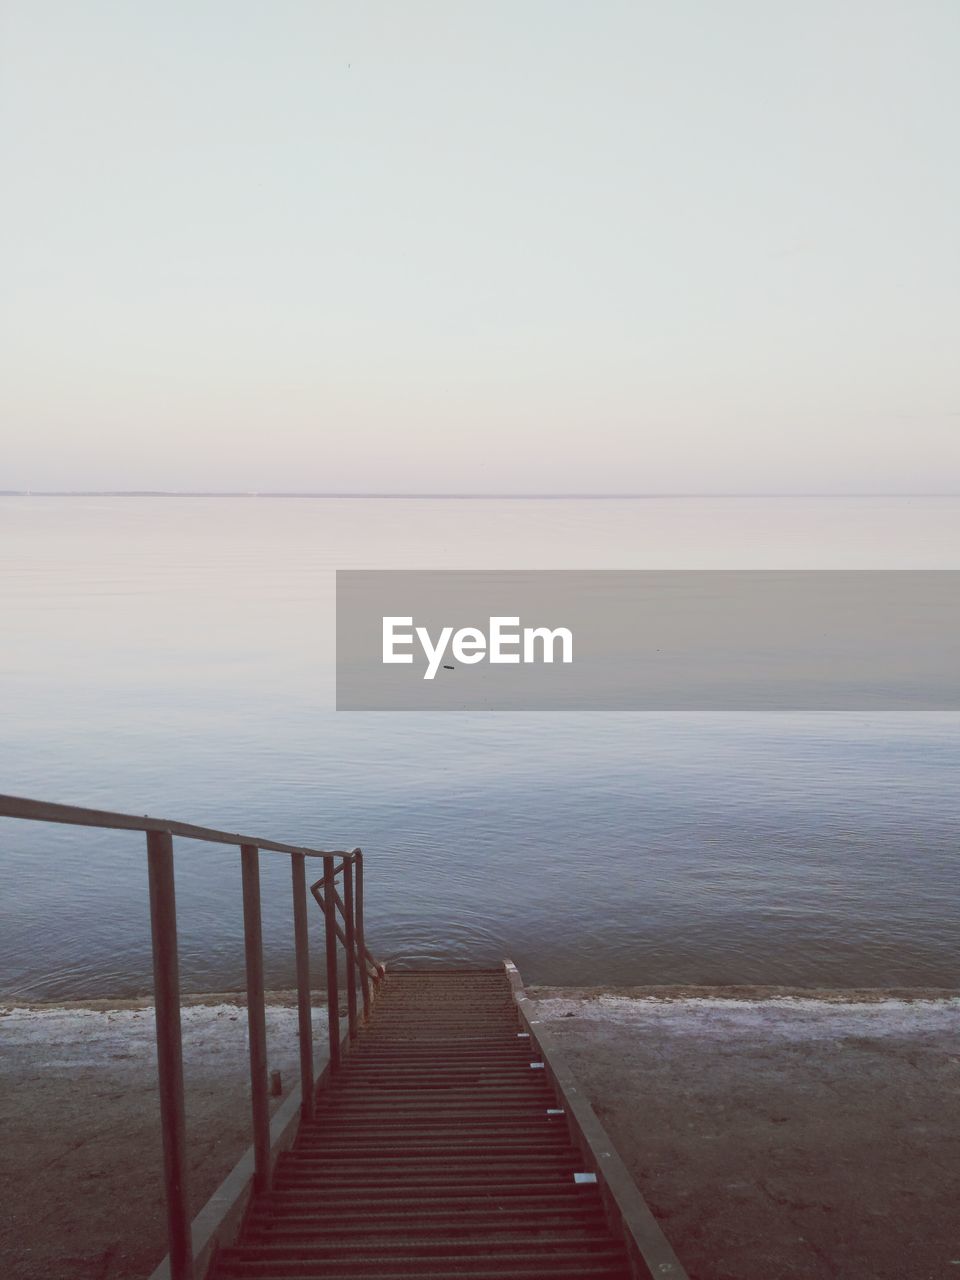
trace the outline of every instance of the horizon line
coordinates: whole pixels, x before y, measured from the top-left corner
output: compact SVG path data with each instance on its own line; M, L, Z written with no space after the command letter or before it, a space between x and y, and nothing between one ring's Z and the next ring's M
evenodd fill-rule
M534 491L512 492L486 491L471 492L453 491L345 491L279 490L204 490L94 489L60 490L0 489L0 497L138 497L161 498L311 498L363 500L382 499L415 500L531 500L651 500L685 498L788 498L811 497L834 498L933 497L960 497L960 491L872 490L834 491L733 490L715 491L558 491L544 492Z

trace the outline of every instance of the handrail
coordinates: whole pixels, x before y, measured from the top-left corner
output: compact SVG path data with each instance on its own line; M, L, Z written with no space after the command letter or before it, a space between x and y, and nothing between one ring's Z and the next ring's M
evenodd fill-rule
M358 1028L356 985L359 973L364 1023L369 1018L372 997L370 982L380 983L386 971L365 945L363 930L363 860L361 850L356 850L357 857L354 862L343 862L328 880L326 875L311 885L310 890L327 922L332 921L333 930L344 948L347 965L347 986L349 1038L351 1043L356 1039ZM339 990L335 973L328 972L328 1004L331 1032L339 1017ZM336 892L335 876L342 871L344 875L344 898ZM343 920L342 927L337 920L337 912ZM331 898L334 906L328 909L327 903Z
M358 965L363 959L371 971L370 976L374 978L382 977L385 971L382 965L378 963L368 948L360 946L356 939L355 942ZM344 947L348 947L348 941L346 929L349 907L334 889L334 899L337 910L344 921L344 926L337 924L337 937ZM310 891L318 904L321 911L325 910L323 892L324 880L320 879L310 886Z
M46 802L0 793L0 816L61 824L146 832L166 832L174 836L212 843L239 846L250 845L265 851L304 855L310 857L339 857L352 862L358 851L318 850L171 820Z
M0 816L33 821L146 833L160 1109L163 1147L170 1280L196 1280L186 1180L187 1161L173 844L173 836L240 848L241 863L254 1165L254 1191L267 1190L272 1173L271 1162L259 859L260 850L288 854L291 860L300 1060L301 1108L304 1119L312 1118L315 1094L305 866L306 857L323 858L323 896L313 890L324 914L330 1068L334 1072L340 1064L339 1003L337 944L341 940L346 948L349 1040L355 1039L359 1026L356 995L358 969L362 987L364 1021L370 1010L369 978L378 983L385 973L366 947L363 920L363 851L318 850L165 819L59 804L0 794ZM343 859L344 899L335 890L336 859ZM345 922L342 930L337 922L338 908Z

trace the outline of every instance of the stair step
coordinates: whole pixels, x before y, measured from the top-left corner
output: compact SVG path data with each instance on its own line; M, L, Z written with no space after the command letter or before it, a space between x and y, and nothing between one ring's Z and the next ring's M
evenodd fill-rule
M482 1209L461 1208L453 1212L429 1212L421 1207L412 1222L410 1213L385 1213L379 1208L352 1215L345 1210L339 1213L310 1213L299 1210L282 1213L275 1209L259 1209L248 1216L247 1224L250 1231L284 1231L334 1236L339 1239L350 1239L358 1229L368 1238L397 1231L409 1236L441 1231L446 1235L473 1234L483 1231L502 1231L524 1230L565 1232L605 1223L599 1204L584 1209L568 1208L562 1213L552 1211L512 1213L486 1206Z
M442 1258L412 1260L406 1263L369 1258L285 1262L220 1258L216 1275L235 1280L367 1280L408 1280L412 1276L433 1280L458 1280L465 1275L477 1280L556 1280L560 1277L568 1277L572 1280L630 1280L630 1273L625 1262L610 1258L579 1257L538 1259L512 1258L498 1259L495 1266L481 1259L462 1259L455 1255Z
M616 1260L617 1251L610 1243L609 1231L604 1220L567 1229L547 1231L518 1226L511 1231L500 1229L461 1231L436 1230L405 1236L374 1231L367 1236L362 1254L357 1254L357 1237L299 1230L287 1231L273 1227L265 1229L252 1225L246 1229L242 1248L244 1257L254 1261L253 1251L258 1248L287 1248L290 1258L306 1261L324 1260L329 1266L357 1256L374 1256L394 1264L417 1258L458 1256L462 1261L486 1259L488 1267L498 1258L529 1254L562 1258L581 1250L592 1256ZM437 1241L443 1243L443 1254L421 1252ZM415 1252L400 1252L399 1240ZM597 1254L604 1241L607 1254ZM315 1252L317 1245L326 1246L321 1254ZM493 1246L500 1246L505 1252L498 1254Z
M443 1252L379 1253L364 1251L348 1258L306 1248L283 1249L279 1247L252 1245L235 1250L223 1250L220 1256L221 1274L243 1276L320 1277L326 1280L331 1273L364 1277L381 1275L385 1272L408 1276L429 1276L438 1270L463 1275L520 1275L550 1278L560 1276L627 1275L625 1264L616 1248L609 1246L599 1249L594 1245L573 1246L561 1243L556 1253L536 1244L527 1249L507 1245L502 1251L484 1246L472 1254L457 1244L452 1249L448 1241Z
M441 1174L415 1173L398 1175L393 1181L372 1178L367 1170L354 1170L340 1174L316 1175L299 1171L276 1177L274 1184L279 1193L298 1187L315 1194L350 1190L353 1195L389 1194L395 1197L424 1195L428 1192L434 1199L446 1193L464 1195L468 1193L489 1194L494 1191L505 1198L521 1193L549 1192L572 1184L573 1171L556 1174L546 1172L523 1176L508 1170L495 1170L482 1174L464 1170L446 1177Z

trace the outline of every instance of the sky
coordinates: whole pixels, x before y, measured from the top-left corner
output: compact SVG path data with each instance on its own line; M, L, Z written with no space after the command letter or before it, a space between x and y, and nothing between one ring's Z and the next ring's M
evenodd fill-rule
M0 489L139 489L361 492L960 492L960 165L960 7L955 0L542 0L222 1L5 0L0 11Z

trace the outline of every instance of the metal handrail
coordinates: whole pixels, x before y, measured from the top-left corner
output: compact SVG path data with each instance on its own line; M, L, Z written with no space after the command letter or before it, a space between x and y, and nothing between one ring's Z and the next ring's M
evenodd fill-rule
M334 890L334 900L340 916L344 922L343 926L337 924L337 937L344 946L348 946L347 935L348 922L350 911L350 904L345 902ZM371 977L375 978L383 975L384 970L367 947L360 948L359 944L355 942L358 965L365 962L369 968ZM310 891L322 911L326 910L323 894L324 880L320 879L310 886Z
M0 793L0 816L62 824L110 829L167 832L172 835L205 842L238 846L251 845L265 851L299 854L311 857L337 857L352 861L359 851L320 850L185 823L163 818L155 818L46 802Z
M325 921L332 919L336 937L343 945L347 962L347 988L349 1037L352 1044L358 1033L356 984L358 972L360 981L364 1022L369 1018L372 998L370 982L379 983L386 972L365 945L363 929L362 854L360 860L353 864L344 861L334 874L344 873L344 898L336 892L335 879L331 878L328 886L326 876L310 886L310 891L324 915ZM334 903L333 913L329 912L327 905L329 897L325 892L328 888ZM337 921L337 911L343 921L342 927ZM356 888L356 905L354 901L354 884Z
M0 794L0 817L146 833L158 1067L170 1280L195 1280L186 1176L187 1166L179 974L173 851L173 836L240 848L241 862L254 1164L254 1193L268 1189L271 1173L264 981L259 862L260 850L288 854L291 860L300 1058L301 1109L304 1119L312 1118L315 1090L305 858L323 858L323 895L313 891L324 913L330 1071L335 1072L341 1064L337 940L345 945L350 1042L358 1033L356 982L359 969L365 1019L370 1009L370 979L378 983L385 973L366 948L363 919L363 855L360 849L345 851L319 850L170 820L59 804ZM344 899L335 891L335 874L343 871ZM345 922L342 930L336 921L338 908Z

